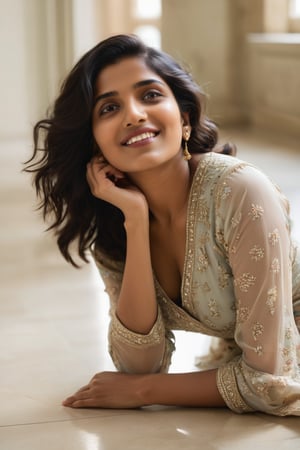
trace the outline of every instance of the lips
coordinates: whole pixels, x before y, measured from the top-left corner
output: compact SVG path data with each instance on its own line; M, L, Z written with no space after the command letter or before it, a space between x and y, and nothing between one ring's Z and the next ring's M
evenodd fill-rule
M159 134L159 132L158 131L150 130L141 130L137 132L128 136L122 141L122 145L126 145L126 146L130 145L147 140L153 138Z

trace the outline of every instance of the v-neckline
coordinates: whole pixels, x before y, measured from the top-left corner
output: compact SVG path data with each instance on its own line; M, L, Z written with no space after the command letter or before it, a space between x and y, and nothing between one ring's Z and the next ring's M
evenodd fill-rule
M190 289L190 275L187 274L189 267L190 245L194 245L193 240L191 237L191 221L194 216L193 211L194 207L192 199L196 184L198 185L202 183L206 170L209 160L207 157L212 155L212 152L203 154L203 157L200 158L193 176L189 193L188 197L187 216L186 215L185 234L186 239L185 242L185 247L184 260L180 290L181 305L180 306L173 300L169 296L159 282L154 272L153 275L156 283L164 297L175 307L188 313L192 306L190 302L188 302L188 293ZM198 190L196 190L197 194L198 196Z

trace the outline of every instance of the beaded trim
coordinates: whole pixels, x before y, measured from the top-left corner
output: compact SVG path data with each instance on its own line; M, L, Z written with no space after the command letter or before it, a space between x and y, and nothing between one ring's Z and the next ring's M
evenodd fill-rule
M228 407L232 410L237 413L253 412L254 410L246 404L240 394L236 383L234 369L234 363L227 363L227 364L219 368L217 372L217 386L220 393Z

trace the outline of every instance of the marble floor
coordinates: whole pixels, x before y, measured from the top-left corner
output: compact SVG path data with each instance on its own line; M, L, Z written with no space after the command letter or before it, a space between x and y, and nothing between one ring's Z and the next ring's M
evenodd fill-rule
M226 410L152 407L139 410L72 410L61 406L62 399L87 382L96 372L114 369L106 351L108 302L100 280L92 263L77 271L66 264L58 253L52 239L44 233L44 225L34 209L34 199L27 175L21 174L21 162L29 153L30 143L23 140L17 141L1 141L0 238L1 258L0 283L0 365L0 450L114 450L118 449L143 450L181 449L229 450L272 449L291 450L300 449L300 419L271 417L260 413L240 416ZM251 130L225 130L223 136L237 143L240 157L258 165L280 185L290 200L295 228L295 237L300 240L300 148L295 140ZM206 337L177 332L177 350L171 368L173 372L195 370L194 357L205 352L209 343ZM185 352L191 342L192 352Z

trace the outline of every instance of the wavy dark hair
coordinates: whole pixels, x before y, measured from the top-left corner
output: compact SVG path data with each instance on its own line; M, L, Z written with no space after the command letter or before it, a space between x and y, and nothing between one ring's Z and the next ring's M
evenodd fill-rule
M94 101L94 88L97 76L104 68L127 57L141 57L149 68L159 75L168 85L172 91L181 112L188 112L192 129L189 144L189 153L204 153L214 150L218 140L218 133L216 125L206 117L204 109L205 95L189 73L178 64L170 55L147 46L135 35L118 35L106 39L87 52L77 63L64 81L59 94L48 117L36 123L34 130L34 149L32 157L25 164L25 171L33 173L34 184L44 218L52 221L48 229L56 232L58 246L65 259L77 267L70 248L72 243L77 242L77 252L82 260L87 261L87 252L93 245L115 260L125 260L126 237L123 225L124 218L122 212L114 206L93 196L86 180L86 165L94 155L95 149L91 120ZM229 155L235 150L227 143L220 151Z

